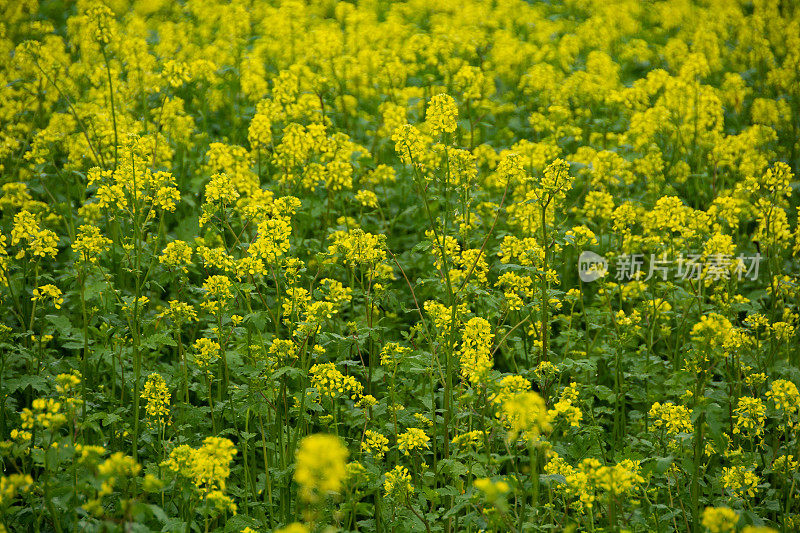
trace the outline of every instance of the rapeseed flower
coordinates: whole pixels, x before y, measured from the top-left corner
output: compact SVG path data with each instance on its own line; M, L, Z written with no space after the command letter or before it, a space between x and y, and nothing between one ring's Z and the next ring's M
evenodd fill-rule
M355 399L361 395L363 391L363 386L352 376L346 376L337 369L333 363L314 364L310 370L311 382L321 395L333 398L343 395L349 395L351 399Z
M473 385L479 385L484 379L488 371L492 368L491 349L493 336L490 324L484 318L476 317L469 320L464 326L462 332L462 344L459 352L462 377Z
M389 439L380 433L372 430L366 430L363 441L361 443L361 450L367 452L377 459L382 459L385 453L389 451Z
M457 127L458 108L453 98L446 94L440 94L431 98L427 108L426 119L426 123L432 135L437 135L441 133L454 133Z
M739 519L738 514L732 509L725 507L706 507L703 513L702 524L710 533L727 533L734 532Z
M766 415L766 407L762 401L757 398L743 397L738 400L737 405L734 411L735 425L733 429L733 434L746 434L752 438L760 437L763 434Z
M194 359L199 369L209 376L212 374L211 367L220 359L221 353L221 348L219 343L207 338L200 338L195 341L194 346L195 351L196 351Z
M543 398L537 393L530 391L516 393L503 401L500 412L502 419L508 430L508 440L512 442L522 438L532 444L536 443L540 434L549 432L551 428L551 417L546 408Z
M387 497L393 497L398 499L402 499L410 495L414 492L414 488L411 482L411 477L407 468L397 465L390 471L385 474L384 490Z
M409 455L409 451L428 449L430 439L423 429L416 428L410 428L404 433L398 435L398 449L406 455Z
M159 425L164 423L169 417L169 407L171 395L163 378L158 373L152 373L148 377L140 397L146 401L145 409L147 414L155 424Z
M344 480L347 476L346 465L348 451L339 438L333 435L315 434L303 438L296 453L296 459L294 479L300 487L299 493L301 498L308 503L313 503L331 494L337 494L341 491Z
M89 262L94 264L98 263L99 256L111 246L112 240L102 235L100 228L87 224L83 224L79 229L78 234L72 245L72 250L81 257L83 261Z
M722 481L725 488L731 494L736 497L743 498L747 497L754 498L758 488L759 479L757 475L749 469L743 466L732 466L723 468L722 477Z
M54 285L48 284L39 287L33 290L33 295L30 301L39 302L48 299L51 301L55 309L60 309L64 301L61 290Z
M674 437L681 433L688 434L693 432L693 425L691 421L691 415L692 411L684 406L676 405L671 402L659 403L661 402L654 402L648 414L652 419L652 426L653 430L662 429L667 437Z

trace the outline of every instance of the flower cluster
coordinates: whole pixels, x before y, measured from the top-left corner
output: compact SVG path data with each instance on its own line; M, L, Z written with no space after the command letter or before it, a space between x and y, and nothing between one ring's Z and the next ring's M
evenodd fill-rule
M109 248L112 243L111 239L108 238L102 234L100 228L92 225L82 225L79 229L78 234L72 246L73 251L80 256L83 261L97 264L99 256Z
M200 370L209 376L212 374L211 366L219 360L221 347L220 347L219 343L207 338L201 338L194 342L194 347L196 351L195 358L195 362Z
M361 449L366 452L371 454L378 459L381 459L388 450L389 439L385 436L373 430L367 430L364 435L364 439L361 443Z
M147 414L155 424L159 425L164 423L169 416L169 408L171 395L162 376L156 373L152 373L148 377L140 397L146 401L145 409Z
M407 468L398 464L391 470L385 474L384 489L386 496L403 499L414 492L414 488L411 482L411 477Z
M206 437L199 448L193 448L187 445L181 445L172 450L167 460L162 463L168 470L191 481L194 489L201 493L203 497L214 503L215 507L235 512L236 506L232 499L225 494L227 479L230 475L230 464L237 452L232 441L226 438L216 437Z
M462 344L460 350L461 373L464 379L474 385L481 384L488 371L492 368L491 351L493 337L490 324L484 318L476 317L469 320L464 326L462 332Z
M300 496L304 501L312 503L331 494L336 494L340 492L347 473L346 469L347 449L338 437L332 435L316 434L304 438L300 443L296 456L296 463L294 475L294 480L300 487Z
M406 432L399 435L398 438L398 449L405 454L408 455L410 451L428 449L430 439L423 429L415 428L409 428Z
M694 431L693 425L691 421L691 410L681 405L676 405L671 402L659 403L661 402L654 402L650 409L648 416L652 418L652 430L662 430L667 437L674 437L680 434L688 434Z
M346 376L337 369L333 363L321 363L313 365L310 369L311 383L321 395L333 398L343 395L348 395L351 399L355 399L363 393L363 386L352 376Z
M456 121L458 113L458 109L453 98L446 94L440 94L431 98L427 110L426 123L432 135L437 135L441 133L451 133L455 132L457 126Z
M551 428L551 419L542 397L536 393L531 391L517 393L505 399L501 405L501 417L508 429L508 439L512 442L522 438L530 443L535 443L540 434L549 432Z
M52 303L55 309L60 309L64 301L61 290L53 284L48 284L39 287L33 290L33 295L30 301L39 302L49 299Z

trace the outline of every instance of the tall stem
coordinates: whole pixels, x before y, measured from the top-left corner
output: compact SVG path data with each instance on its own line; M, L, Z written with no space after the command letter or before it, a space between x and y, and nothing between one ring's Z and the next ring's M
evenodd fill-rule
M82 396L84 400L81 407L82 413L85 417L87 384L90 389L91 385L86 383L89 379L88 372L89 367L88 362L89 353L88 342L88 324L86 306L85 290L86 280L86 263L84 262L81 270L80 279L80 291L82 315L83 337L82 381Z
M139 218L137 182L134 157L131 153L132 188L134 221L134 296L132 329L134 380L134 432L132 442L132 455L135 462L138 457L138 445L140 410L140 386L141 368L140 339L139 308L141 292L140 273L140 251L142 236L142 230Z
M542 349L540 361L548 361L548 300L547 289L548 253L549 249L546 219L547 204L542 206L541 217L542 232L543 260L540 288L541 294L541 331Z
M105 45L104 44L101 48L107 73L108 86L111 110L114 135L114 170L116 170L118 163L118 134L115 109L115 101L113 91L113 87L110 66Z

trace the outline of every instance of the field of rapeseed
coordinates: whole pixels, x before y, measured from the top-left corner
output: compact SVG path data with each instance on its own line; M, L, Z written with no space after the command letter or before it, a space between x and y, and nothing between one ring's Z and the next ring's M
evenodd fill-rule
M338 1L330 0L0 0L0 531L245 532L675 531L760 533L800 531L800 282L797 174L800 169L800 5L792 0Z

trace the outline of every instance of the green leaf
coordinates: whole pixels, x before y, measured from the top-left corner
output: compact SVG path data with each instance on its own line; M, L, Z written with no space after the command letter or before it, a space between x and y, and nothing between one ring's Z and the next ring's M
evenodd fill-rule
M33 375L24 375L19 377L5 380L4 384L8 393L24 390L30 386L35 392L40 392L49 390L48 382L44 377Z

